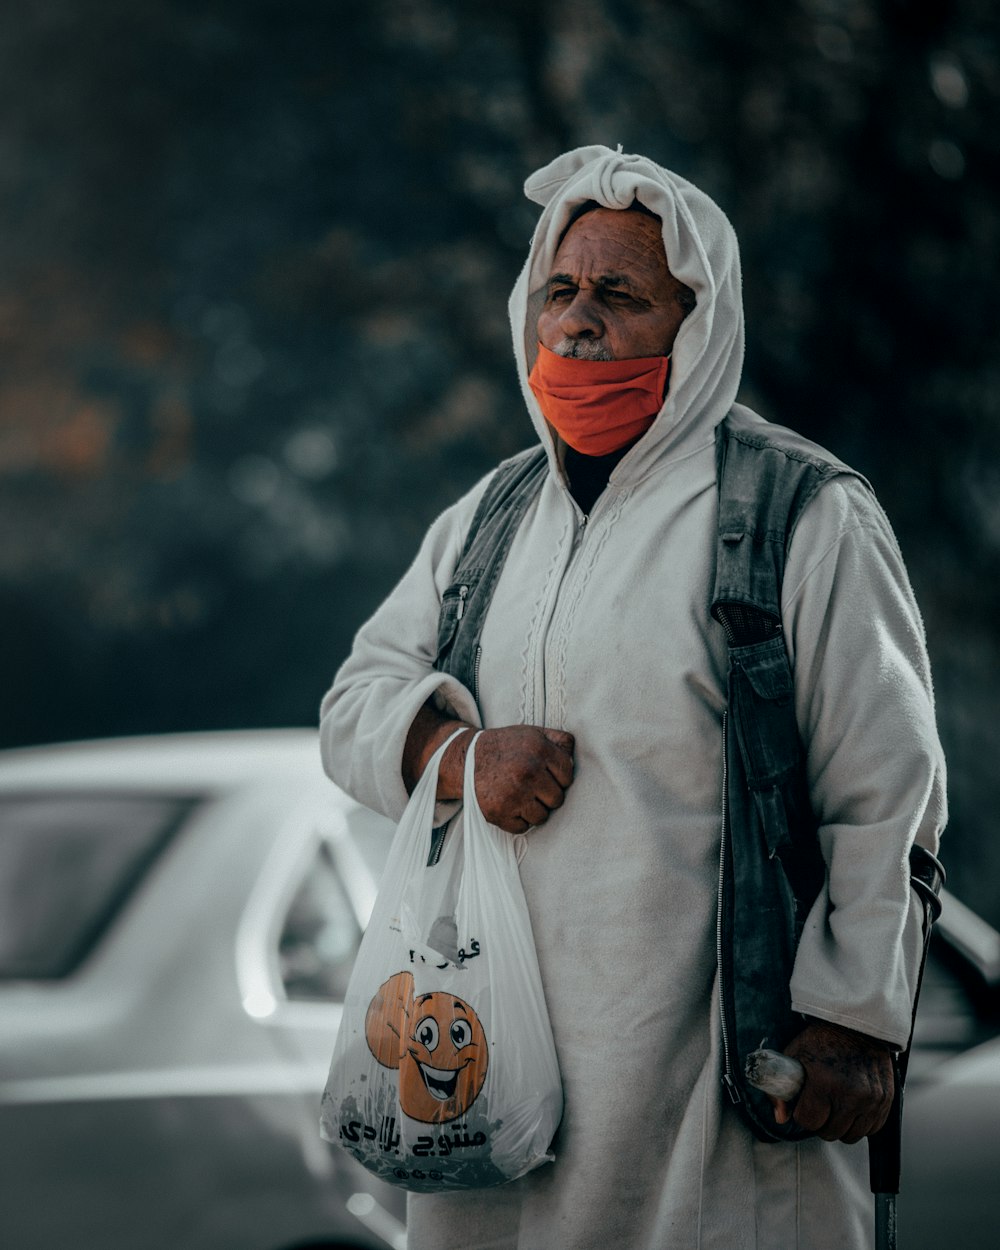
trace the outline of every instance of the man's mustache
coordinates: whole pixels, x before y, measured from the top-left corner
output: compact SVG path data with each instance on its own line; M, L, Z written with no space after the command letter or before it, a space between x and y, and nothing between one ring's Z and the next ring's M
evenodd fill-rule
M599 361L610 361L615 358L609 347L602 340L588 339L580 339L576 340L565 338L550 350L561 357Z

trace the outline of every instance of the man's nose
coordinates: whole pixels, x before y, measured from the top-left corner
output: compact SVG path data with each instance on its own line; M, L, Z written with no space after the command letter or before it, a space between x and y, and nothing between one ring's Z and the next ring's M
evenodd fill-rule
M572 301L561 313L559 320L560 326L565 335L570 338L581 337L601 337L604 332L604 326L599 309L591 292L581 289L576 292Z

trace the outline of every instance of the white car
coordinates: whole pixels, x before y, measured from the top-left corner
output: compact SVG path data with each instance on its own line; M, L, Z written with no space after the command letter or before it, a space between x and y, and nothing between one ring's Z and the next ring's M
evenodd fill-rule
M350 800L322 775L315 732L275 731L132 739L0 752L0 1245L6 1250L327 1250L404 1248L403 1198L318 1137L319 1102L341 1013L340 1003L391 835L392 825Z
M899 1203L899 1242L903 1250L994 1250L1000 1243L1000 956L1000 933L946 891L914 1032L914 1056L904 1101L902 1175Z
M318 1136L319 1101L341 1013L340 1004L393 830L391 824L349 799L321 773L315 732L256 731L134 739L0 752L0 1246L4 1250L405 1250L404 1195L378 1181ZM947 895L922 998L906 1100L900 1225L903 1250L990 1250L997 1244L1000 1162L1000 935Z

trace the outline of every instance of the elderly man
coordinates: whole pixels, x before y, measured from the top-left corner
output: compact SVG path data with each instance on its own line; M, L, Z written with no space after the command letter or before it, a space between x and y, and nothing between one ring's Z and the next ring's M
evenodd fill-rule
M459 727L485 727L476 749L475 793L487 818L513 835L530 831L521 867L567 1103L552 1163L498 1190L410 1199L411 1248L595 1248L843 1249L871 1243L863 1139L883 1122L892 1094L891 1050L907 1042L922 924L904 869L913 841L934 849L944 816L944 781L921 625L893 535L865 483L848 473L827 480L800 513L788 551L781 593L781 628L794 671L794 706L827 876L797 949L790 994L803 1028L789 1046L808 1074L798 1103L775 1111L816 1135L794 1144L756 1141L723 1092L721 1071L717 939L727 644L711 613L718 510L714 430L734 405L744 356L738 247L728 220L705 194L647 159L593 146L568 153L528 179L526 194L545 206L510 304L515 356L526 404L548 459L543 478L519 520L486 610L473 668L463 682L439 664L439 617L487 478L437 520L400 585L360 632L323 705L321 735L327 771L360 800L397 818L432 753ZM445 814L460 796L468 733L456 737L442 759L437 794Z

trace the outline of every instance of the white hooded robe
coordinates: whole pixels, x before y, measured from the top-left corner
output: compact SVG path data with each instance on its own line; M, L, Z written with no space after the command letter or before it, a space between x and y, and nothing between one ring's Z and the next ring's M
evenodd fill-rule
M528 180L526 193L545 206L510 304L516 364L536 433L549 450L549 475L518 530L485 621L479 682L483 725L540 724L576 734L576 774L563 806L529 836L521 868L564 1085L565 1115L554 1145L556 1161L501 1189L410 1199L410 1250L849 1250L873 1243L866 1144L761 1144L746 1129L721 1089L715 943L727 654L721 628L709 618L716 536L714 428L734 403L742 366L743 328L738 249L730 223L714 203L689 183L643 158L592 146L567 153ZM907 851L915 839L934 851L944 818L944 779L921 623L890 525L864 486L848 476L825 484L807 507L791 542L783 589L783 624L796 681L796 708L829 877L798 950L791 987L795 1009L901 1045L907 1040L920 940L920 911L908 888ZM637 198L661 218L669 269L698 296L675 341L668 397L651 428L622 459L586 519L565 488L547 427L526 381L536 352L535 318L560 235L581 201L624 210ZM484 481L435 521L408 573L360 633L322 706L321 740L328 773L359 800L398 819L407 801L400 770L403 745L415 713L429 696L472 724L481 720L469 690L433 669L439 608Z

